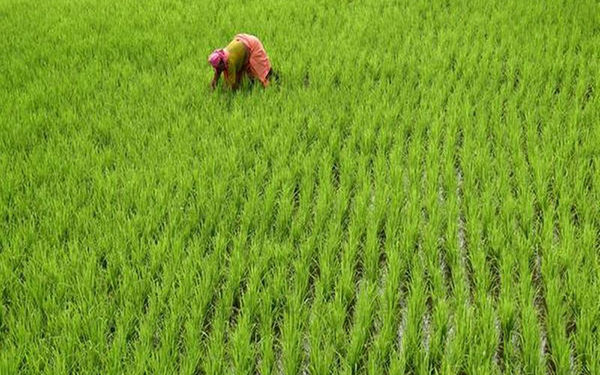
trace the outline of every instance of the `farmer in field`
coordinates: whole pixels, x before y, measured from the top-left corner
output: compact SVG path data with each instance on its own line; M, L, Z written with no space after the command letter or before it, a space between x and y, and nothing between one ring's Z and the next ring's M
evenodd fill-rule
M234 38L225 48L213 51L208 57L208 61L215 70L214 78L211 82L211 87L214 91L222 72L224 75L225 82L233 91L239 87L244 74L248 74L251 80L258 80L266 88L269 84L270 79L273 74L268 56L262 44L258 38L252 35L246 34L238 34Z

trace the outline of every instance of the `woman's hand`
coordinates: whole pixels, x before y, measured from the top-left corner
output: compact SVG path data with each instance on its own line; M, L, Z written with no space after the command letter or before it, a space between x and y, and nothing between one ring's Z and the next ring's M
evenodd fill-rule
M210 85L211 85L211 90L214 91L215 89L221 74L221 71L217 70L215 70L215 73Z

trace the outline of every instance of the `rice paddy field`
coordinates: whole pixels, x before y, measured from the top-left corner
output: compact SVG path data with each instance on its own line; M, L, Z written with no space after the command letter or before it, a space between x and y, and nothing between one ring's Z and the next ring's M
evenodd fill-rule
M593 1L452 0L416 1L247 0L238 2L134 0L0 0L0 374L600 374L600 3ZM246 83L236 93L208 87L213 73L206 56L241 31L260 37L281 79L266 90Z

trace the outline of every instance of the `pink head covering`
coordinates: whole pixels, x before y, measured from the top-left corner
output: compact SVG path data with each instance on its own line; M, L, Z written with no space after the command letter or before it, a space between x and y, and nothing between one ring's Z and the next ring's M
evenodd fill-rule
M219 65L221 61L225 62L226 60L226 54L224 50L222 49L217 49L210 54L208 58L208 62L214 67L212 68L218 69Z

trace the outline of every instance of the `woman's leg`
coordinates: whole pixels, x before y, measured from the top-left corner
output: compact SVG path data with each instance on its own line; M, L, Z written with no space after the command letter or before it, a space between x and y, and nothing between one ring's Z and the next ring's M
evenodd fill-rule
M278 73L277 73L271 68L268 73L266 77L266 78L268 81L273 80L276 82L280 81L279 80L279 76Z

